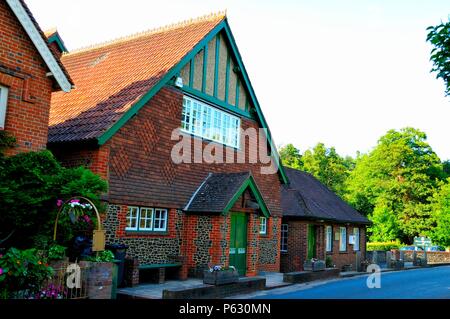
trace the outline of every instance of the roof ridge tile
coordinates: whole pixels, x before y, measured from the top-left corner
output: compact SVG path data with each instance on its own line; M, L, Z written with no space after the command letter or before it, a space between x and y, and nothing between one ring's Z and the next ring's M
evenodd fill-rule
M214 12L196 18L192 18L173 23L143 31L124 36L110 40L90 45L73 50L71 52L63 53L63 56L69 56L93 50L98 49L125 42L141 38L147 36L168 31L198 23L216 20L222 20L226 18L227 13L226 9L222 11Z

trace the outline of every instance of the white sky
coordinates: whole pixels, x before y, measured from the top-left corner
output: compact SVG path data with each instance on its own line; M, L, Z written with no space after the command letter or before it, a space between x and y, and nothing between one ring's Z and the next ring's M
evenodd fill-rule
M432 48L426 41L426 27L445 21L450 13L450 0L335 0L271 0L229 1L173 0L167 1L119 0L25 0L43 29L57 28L69 50L213 12L227 9L229 22L256 93L277 144L292 143L303 151L319 142L335 147L340 154L355 156L357 150L367 153L387 130L410 126L426 131L429 142L442 160L450 158L450 97L445 98L443 82L430 73L429 52Z

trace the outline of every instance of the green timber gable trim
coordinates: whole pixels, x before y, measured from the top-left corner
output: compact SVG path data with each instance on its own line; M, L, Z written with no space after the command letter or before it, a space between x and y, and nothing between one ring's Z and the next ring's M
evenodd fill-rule
M194 70L194 57L202 50L206 51L209 41L213 40L222 31L235 58L239 72L250 96L251 101L256 111L257 118L264 130L269 142L271 153L275 160L277 166L281 181L287 185L288 179L284 171L283 167L266 122L245 68L227 20L226 18L215 27L184 57L158 81L155 85L124 113L121 118L98 138L98 144L103 145L145 105L146 105L151 98L167 84L172 84L173 78L179 75L181 70L186 64L190 63L191 70ZM193 89L182 88L185 91L189 90L191 94L198 96L216 104L220 100ZM226 79L227 84L225 89L227 89L231 70L230 62L231 58L227 58ZM225 100L221 106L236 112L237 105L234 110L230 108L230 104ZM252 118L249 105L247 114L245 111L237 113ZM194 76L191 71L189 84L193 85ZM202 73L206 74L205 67ZM228 97L227 91L224 99Z
M270 217L271 215L269 210L263 198L261 193L258 188L253 177L250 175L241 186L237 192L236 192L223 211L222 214L227 214L232 208L236 202L243 194L247 188L249 188L257 201L261 211L265 217Z
M61 52L65 53L69 52L68 51L61 38L57 32L48 38L48 43L50 44L54 42L56 43L59 48Z

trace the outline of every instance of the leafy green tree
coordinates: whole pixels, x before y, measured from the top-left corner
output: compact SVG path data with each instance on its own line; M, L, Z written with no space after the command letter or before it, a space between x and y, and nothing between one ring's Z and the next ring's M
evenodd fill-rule
M450 95L450 21L445 23L443 22L436 26L431 26L427 28L428 32L427 39L433 46L430 59L433 63L432 71L437 73L436 77L441 78L444 82L446 87L445 92L447 96Z
M301 169L301 155L299 149L298 149L292 144L288 144L285 146L280 148L279 150L279 154L281 159L284 166L290 167L296 169Z
M306 150L302 156L302 169L305 171L310 173L339 195L343 196L345 192L345 181L353 165L350 156L345 159L340 156L337 153L334 147L328 148L322 143L318 143L312 150Z
M445 182L441 182L438 191L434 193L430 205L432 213L432 217L433 227L429 232L430 236L434 242L440 245L446 246L450 246L450 177Z
M92 199L94 203L99 204L99 196L107 190L107 183L89 170L81 167L72 169L63 168L49 151L23 153L10 157L0 156L0 241L10 236L3 245L13 245L19 248L23 248L35 245L38 239L43 242L51 238L51 231L55 218L58 199L67 199L73 196L84 196Z
M368 154L360 156L357 160L355 168L351 173L346 183L347 193L345 197L356 209L365 214L374 222L372 234L373 238L383 238L383 240L391 240L397 238L405 242L411 242L413 237L430 230L432 226L428 204L440 180L445 177L441 161L426 141L426 134L414 128L404 128L399 131L391 130L379 140L377 146ZM388 226L382 224L388 220Z

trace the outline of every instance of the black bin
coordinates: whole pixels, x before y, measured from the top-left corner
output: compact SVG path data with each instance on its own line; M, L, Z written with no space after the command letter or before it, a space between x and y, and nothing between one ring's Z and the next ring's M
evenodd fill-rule
M129 246L122 244L111 244L105 246L106 249L111 251L114 255L116 262L118 266L118 274L117 283L118 287L123 287L124 277L125 262L126 252Z

